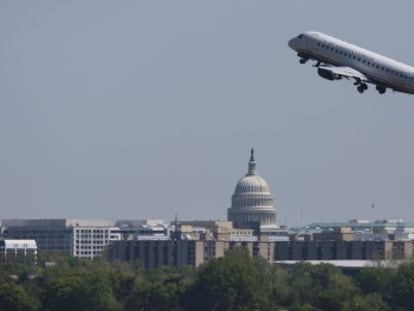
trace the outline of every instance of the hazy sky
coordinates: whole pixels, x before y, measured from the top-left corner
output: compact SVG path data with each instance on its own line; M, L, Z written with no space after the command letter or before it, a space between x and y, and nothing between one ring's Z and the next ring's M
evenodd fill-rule
M297 56L287 46L287 40L305 30L318 30L414 65L413 20L414 3L410 1L365 1L174 1L22 1L0 0L0 218L78 217L83 218L161 218L171 221L176 213L180 219L210 219L225 218L236 183L246 172L251 147L255 147L258 172L269 183L276 202L279 223L293 225L322 221L346 221L353 218L369 219L394 218L414 221L414 96L389 92L382 96L371 87L363 96L357 92L351 81L332 82L319 78L311 64L299 65Z

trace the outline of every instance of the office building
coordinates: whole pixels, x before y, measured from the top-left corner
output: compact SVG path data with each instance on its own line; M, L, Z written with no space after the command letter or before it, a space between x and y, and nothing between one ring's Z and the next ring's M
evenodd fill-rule
M83 258L93 258L101 254L111 240L121 240L121 233L117 232L116 222L112 220L64 219L8 219L1 221L4 228L3 235L5 239L31 239L36 241L38 250L49 252L56 252Z
M243 247L247 249L251 256L260 256L271 262L274 257L274 242L248 241L227 241L205 240L171 240L146 240L124 241L117 241L111 242L108 252L109 259L113 261L132 261L139 260L146 269L154 268L162 266L188 266L197 267L201 264L215 258L222 257L228 249L236 247Z
M22 261L26 263L36 263L37 255L37 246L35 240L20 240L4 239L0 239L0 263L8 263L17 260Z

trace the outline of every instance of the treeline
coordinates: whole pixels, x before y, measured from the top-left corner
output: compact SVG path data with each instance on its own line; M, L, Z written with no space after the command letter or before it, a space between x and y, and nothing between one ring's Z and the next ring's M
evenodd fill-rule
M327 264L314 265L300 263L287 270L271 264L260 258L251 258L244 249L237 248L227 252L224 257L212 260L196 269L165 267L148 271L143 269L138 262L131 263L109 262L103 259L93 260L82 260L77 258L42 254L39 258L39 264L35 267L24 263L0 264L0 310L9 311L17 310L32 311L89 311L182 310L233 310L329 310L359 310L363 311L376 310L414 310L414 263L404 264L395 269L390 269L378 267L366 269L351 278L343 274L339 269ZM55 265L45 267L45 262L55 261Z

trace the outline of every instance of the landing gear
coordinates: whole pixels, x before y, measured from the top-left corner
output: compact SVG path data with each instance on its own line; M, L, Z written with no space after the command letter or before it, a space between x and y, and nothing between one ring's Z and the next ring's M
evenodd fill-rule
M357 88L358 92L362 94L365 90L369 89L368 88L367 84L363 83L362 84L361 82Z
M305 64L309 59L309 58L306 54L300 53L296 54L298 55L299 58L300 56L300 61L299 59L300 64Z
M380 94L384 94L386 91L386 87L382 85L378 85L377 84L376 89Z
M313 66L314 67L319 68L319 67L321 63L321 61L317 61Z

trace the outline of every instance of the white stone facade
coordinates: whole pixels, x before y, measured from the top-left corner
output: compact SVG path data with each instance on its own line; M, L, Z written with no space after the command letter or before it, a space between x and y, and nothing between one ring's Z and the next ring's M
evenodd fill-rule
M228 210L228 220L233 221L234 227L239 227L256 222L259 222L261 228L278 228L276 221L276 209L274 206L274 199L270 191L270 188L268 184L262 177L257 174L256 167L256 162L254 158L254 152L252 148L250 160L248 166L248 173L242 178L238 182L235 188L235 192L232 196L232 205Z

